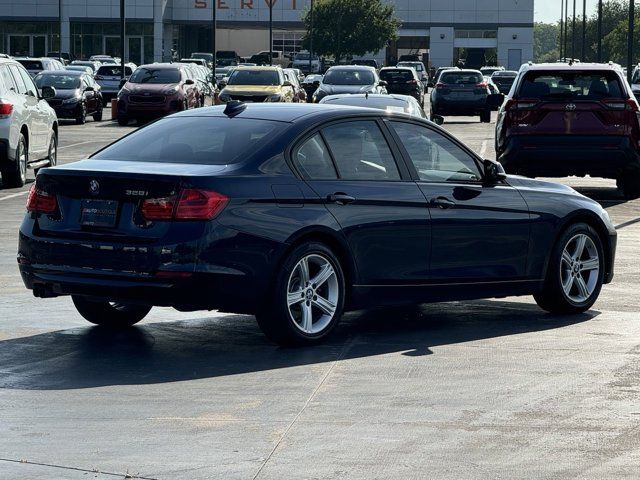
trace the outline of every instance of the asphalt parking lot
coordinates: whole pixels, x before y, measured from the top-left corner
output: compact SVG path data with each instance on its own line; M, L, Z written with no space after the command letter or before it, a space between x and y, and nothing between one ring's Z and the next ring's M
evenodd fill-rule
M183 313L157 307L138 327L115 333L92 327L77 314L69 298L36 299L22 285L15 258L18 226L23 215L27 188L0 190L0 479L103 478L204 479L326 479L510 479L521 478L638 479L640 467L640 251L640 200L624 201L611 181L587 178L561 180L603 203L619 230L615 283L605 286L593 310L576 317L546 315L529 297L425 305L413 310L391 309L349 313L328 343L314 348L284 349L269 344L252 317L209 312ZM84 127L66 123L60 130L60 164L77 160L135 128L90 121ZM444 126L486 158L494 158L492 125L465 117L448 120Z

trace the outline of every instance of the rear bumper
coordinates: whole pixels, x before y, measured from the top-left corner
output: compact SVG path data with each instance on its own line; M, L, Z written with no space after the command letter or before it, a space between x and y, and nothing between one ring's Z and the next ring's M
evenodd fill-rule
M617 178L626 173L640 173L640 157L628 137L612 136L515 136L507 140L499 159L508 173L515 173L533 176L552 176L559 177L572 175L581 176L589 175L606 178Z
M481 96L478 99L452 100L437 98L433 101L432 110L434 114L443 115L459 116L464 115L478 115L483 112L487 111L486 96Z

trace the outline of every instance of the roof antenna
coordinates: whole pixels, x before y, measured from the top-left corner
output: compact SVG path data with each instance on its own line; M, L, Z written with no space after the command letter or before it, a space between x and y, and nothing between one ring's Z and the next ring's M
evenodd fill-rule
M223 113L230 118L232 118L244 111L246 109L246 105L244 102L236 100L232 100L227 103Z

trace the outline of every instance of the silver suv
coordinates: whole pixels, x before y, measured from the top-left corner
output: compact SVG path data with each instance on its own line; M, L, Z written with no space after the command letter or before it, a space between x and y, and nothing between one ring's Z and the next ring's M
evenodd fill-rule
M4 187L21 187L26 183L27 169L37 170L42 167L55 165L57 156L58 122L56 115L43 96L49 98L55 96L55 90L50 87L43 88L43 93L39 92L26 69L19 63L13 60L0 58L0 171Z

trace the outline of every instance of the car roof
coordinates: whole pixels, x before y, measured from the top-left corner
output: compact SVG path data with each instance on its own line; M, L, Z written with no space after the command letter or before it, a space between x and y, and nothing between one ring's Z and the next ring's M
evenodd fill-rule
M482 72L478 70L472 69L456 69L454 73L459 74L472 73L476 73L482 75Z
M308 119L327 120L348 116L380 114L381 110L374 110L370 108L338 105L334 105L303 103L285 103L281 104L255 103L246 103L244 109L235 115L234 118L247 118L287 122L292 122L303 117ZM216 117L225 116L224 111L226 106L212 106L187 111L172 115L172 117L190 116L193 117Z
M329 68L329 70L339 69L352 70L362 70L364 69L369 70L375 72L376 70L375 68L367 65L335 65Z
M380 68L380 72L387 70L398 70L411 71L409 72L415 71L412 67L406 66L388 66L381 69Z
M572 64L557 62L555 63L525 64L520 68L523 70L551 70L560 71L583 70L599 70L619 72L621 68L619 65L612 63L590 63L576 62Z
M185 66L185 64L177 63L153 63L151 64L147 64L141 65L137 68L158 69L178 69Z
M334 95L329 95L323 98L323 101L334 100L346 98L351 99L361 99L365 101L370 100L383 100L392 99L396 101L400 101L410 103L412 97L407 95L393 94L332 94Z
M85 71L73 70L69 70L66 69L62 70L45 70L39 73L38 75L44 75L42 76L51 75L59 75L64 74L70 76L78 76L85 75L88 73Z
M279 66L245 66L240 65L236 66L231 66L226 68L235 68L239 70L248 70L255 71L253 70L270 71L276 71L281 69L281 67Z

